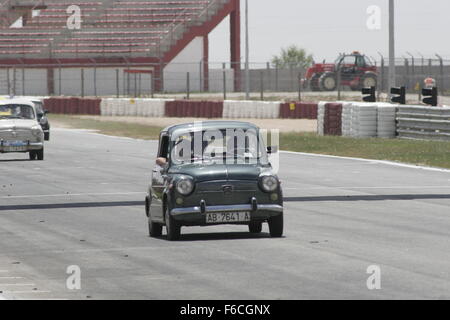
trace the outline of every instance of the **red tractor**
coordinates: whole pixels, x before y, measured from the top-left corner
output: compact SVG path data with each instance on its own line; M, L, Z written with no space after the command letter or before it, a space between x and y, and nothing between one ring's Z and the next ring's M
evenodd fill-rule
M334 64L316 64L309 68L306 73L305 79L303 79L303 85L305 88L309 88L313 91L334 91L337 89L338 81L337 76L338 70L340 70L341 80L341 86L348 86L353 90L360 90L365 87L376 87L378 77L377 68L368 57L363 55L358 52L354 52L351 54L340 55Z

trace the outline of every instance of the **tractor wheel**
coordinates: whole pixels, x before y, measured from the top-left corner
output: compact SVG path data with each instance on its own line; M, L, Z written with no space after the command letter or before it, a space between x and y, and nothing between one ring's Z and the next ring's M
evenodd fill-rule
M331 72L327 72L322 75L319 80L320 88L323 91L335 91L337 87L337 83L336 74Z
M361 79L361 88L364 88L377 87L377 76L374 74L369 73L369 74L364 75Z

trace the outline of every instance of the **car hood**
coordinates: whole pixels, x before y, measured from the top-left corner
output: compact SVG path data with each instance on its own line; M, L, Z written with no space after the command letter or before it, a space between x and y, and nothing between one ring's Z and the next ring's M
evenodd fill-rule
M0 119L0 130L13 130L30 129L38 124L36 120L18 119Z
M178 165L171 168L169 173L174 174L182 174L192 176L195 180L197 182L216 180L257 180L261 173L266 172L270 172L271 168L267 166L248 164L210 164L212 165L204 164L190 164L186 165Z

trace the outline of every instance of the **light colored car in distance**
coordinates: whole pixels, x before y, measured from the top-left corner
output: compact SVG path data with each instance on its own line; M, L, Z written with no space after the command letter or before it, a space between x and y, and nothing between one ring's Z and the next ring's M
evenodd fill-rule
M28 99L6 99L0 101L0 153L29 153L30 160L44 160L44 133L40 124L38 121L38 117L34 103Z

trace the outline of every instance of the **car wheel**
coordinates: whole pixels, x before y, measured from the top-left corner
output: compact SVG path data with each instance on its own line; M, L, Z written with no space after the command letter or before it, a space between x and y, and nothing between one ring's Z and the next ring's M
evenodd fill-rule
M320 77L319 83L320 85L320 89L323 91L335 91L337 87L337 81L335 73L329 72L324 74Z
M262 222L253 222L249 224L249 232L252 233L256 234L261 233L262 229Z
M32 161L36 160L37 156L37 155L36 151L30 151L29 154L29 159Z
M45 132L44 135L44 139L45 141L49 141L50 139L50 132Z
M145 204L146 216L147 214L148 220L149 236L152 237L160 237L162 234L162 230L163 226L160 224L153 222L151 218L149 202L148 203L148 199L146 199Z
M44 149L40 149L42 150L37 150L36 152L37 160L41 160L40 161L44 160Z
M156 223L152 221L151 217L148 218L149 236L152 237L161 237L162 233L162 229L164 227L160 224Z
M270 218L268 222L269 223L269 227L270 235L273 237L282 237L283 233L283 224L284 226L283 219L283 214L279 214L281 215L275 216Z
M181 227L169 213L169 210L166 206L165 211L165 221L166 225L167 239L170 241L176 241L180 239L181 231Z

